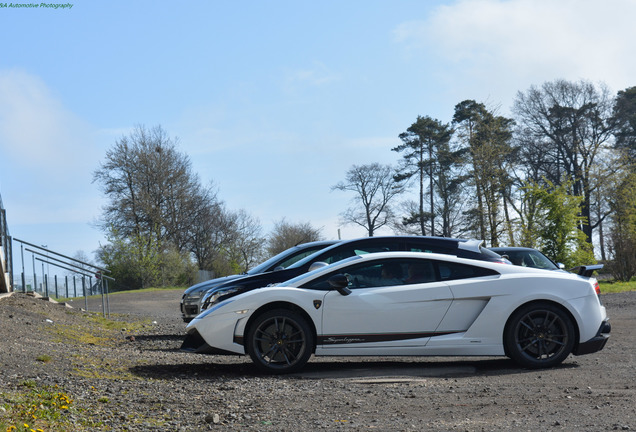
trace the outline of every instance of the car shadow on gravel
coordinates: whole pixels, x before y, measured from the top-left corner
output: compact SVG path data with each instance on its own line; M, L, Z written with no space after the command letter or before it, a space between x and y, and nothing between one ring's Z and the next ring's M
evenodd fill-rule
M252 363L247 361L243 361L239 358L233 363L185 363L165 365L166 364L148 365L140 365L130 368L131 373L143 378L184 380L215 379L224 380L230 378L237 378L258 375L257 371Z
M521 368L511 360L503 358L472 360L424 360L420 362L409 361L381 360L363 361L339 358L333 361L321 359L307 364L300 372L282 376L287 378L319 379L391 380L439 377L440 378L457 378L473 376L498 376L531 373L536 373L541 371ZM163 365L141 365L131 368L131 372L143 378L182 379L203 379L207 380L270 376L259 371L246 356L233 357L213 356L210 362ZM565 362L554 369L566 369L579 368L578 364Z

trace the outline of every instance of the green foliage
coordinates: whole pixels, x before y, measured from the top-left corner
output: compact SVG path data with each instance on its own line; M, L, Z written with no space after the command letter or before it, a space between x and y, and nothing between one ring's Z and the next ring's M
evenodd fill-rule
M619 91L616 98L616 103L614 109L614 118L617 128L614 134L616 139L615 144L617 148L626 150L632 161L636 161L636 87L630 87L623 91Z
M112 292L121 289L137 289L152 286L163 286L188 285L193 279L195 268L187 254L181 253L168 246L162 246L153 234L142 234L126 237L121 237L115 228L111 230L108 236L109 244L102 246L98 252L101 262L112 272L108 275L116 279L116 285L111 286Z
M446 172L442 170L440 158L441 151L448 150L450 141L453 131L450 126L428 116L423 117L418 116L416 121L403 133L398 136L403 143L391 150L402 154L401 164L396 179L401 180L416 179L418 186L418 203L417 210L404 217L402 222L404 226L412 225L418 227L418 234L427 235L427 229L430 235L435 235L435 215L441 213L444 217L446 208L437 209L435 189L444 179ZM438 194L446 192L446 189L437 188ZM441 224L447 226L446 219ZM430 227L425 227L430 221ZM425 206L425 197L428 201ZM443 203L445 197L441 197Z
M566 182L557 186L546 180L546 186L541 186L535 183L528 183L525 188L526 198L535 204L535 212L532 218L532 225L524 227L524 238L531 243L523 245L537 248L555 261L563 263L566 268L595 263L592 246L587 242L584 232L579 229L582 224L587 222L580 214L581 197L570 195L568 191L570 184Z
M607 269L615 279L622 281L628 281L636 275L636 173L629 172L622 181L618 183L612 194L611 204L612 212L612 220L613 224L610 233L609 249L613 256L613 260L608 264Z

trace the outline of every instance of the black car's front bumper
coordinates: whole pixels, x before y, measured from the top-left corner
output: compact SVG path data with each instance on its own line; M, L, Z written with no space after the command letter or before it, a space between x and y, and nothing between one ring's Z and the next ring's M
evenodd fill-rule
M609 334L611 331L611 325L607 320L602 323L596 336L589 340L585 342L579 343L577 347L573 350L573 354L577 355L581 355L593 353L602 350L607 342L609 338Z

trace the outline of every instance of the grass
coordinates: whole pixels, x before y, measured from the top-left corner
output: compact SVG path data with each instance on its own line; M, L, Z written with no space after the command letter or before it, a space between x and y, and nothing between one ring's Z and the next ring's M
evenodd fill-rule
M185 291L186 287L161 287L157 288L148 288L132 290L121 291L109 292L110 296L114 295L118 295L134 293L156 292L161 291L176 290ZM78 297L60 297L56 298L56 301L61 302L75 301L79 301L85 297L80 296ZM88 298L94 298L101 297L101 293L96 295L88 296Z
M32 381L24 381L16 391L0 391L0 431L15 432L31 431L38 432L43 431L94 430L102 425L92 420L89 413L76 407L72 398L56 386L41 386Z
M0 387L0 432L77 431L103 430L105 426L101 423L93 420L91 411L75 404L72 396L57 386L46 386L31 380L20 383L15 389ZM125 343L125 335L137 332L150 323L150 319L131 322L127 321L107 319L96 313L79 314L69 311L67 313L82 318L70 324L57 323L44 327L43 331L52 335L54 341L67 345L83 345L113 348ZM129 360L112 357L102 350L100 356L93 355L92 351L85 354L75 354L70 357L73 367L72 375L81 377L114 380L129 380L140 379L129 370L135 364ZM35 360L45 364L55 361L54 357L48 354L39 354ZM96 395L98 402L102 404L112 403L110 399L104 396Z
M43 354L37 357L36 360L43 363L49 363L52 359L51 355Z
M615 293L625 292L630 291L636 291L636 279L628 282L606 281L599 281L600 290L602 294Z

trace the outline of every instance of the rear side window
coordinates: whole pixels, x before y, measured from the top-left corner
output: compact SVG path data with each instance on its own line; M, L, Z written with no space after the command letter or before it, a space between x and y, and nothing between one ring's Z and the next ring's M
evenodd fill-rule
M464 264L447 262L438 262L438 268L441 281L464 279L478 277L499 275L499 273L494 270L485 268L472 266Z
M407 244L406 251L416 252L433 253L437 253L451 255L456 255L457 249L455 245L447 244L444 245L420 243L416 242L412 242Z

